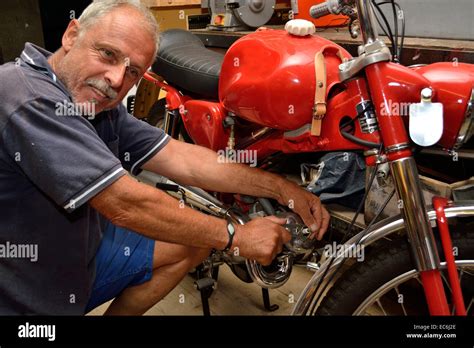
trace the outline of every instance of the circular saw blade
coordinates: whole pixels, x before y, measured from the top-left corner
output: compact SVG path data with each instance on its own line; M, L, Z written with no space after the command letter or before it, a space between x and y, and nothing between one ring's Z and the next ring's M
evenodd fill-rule
M239 1L240 6L234 10L235 16L244 24L248 26L253 28L261 26L267 23L271 18L274 12L275 0L247 0L245 1Z

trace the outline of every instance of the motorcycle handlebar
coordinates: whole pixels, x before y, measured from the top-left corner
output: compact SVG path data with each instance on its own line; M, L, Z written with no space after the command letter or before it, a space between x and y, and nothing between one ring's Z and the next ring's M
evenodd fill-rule
M339 0L329 0L317 5L313 5L310 9L310 16L313 18L317 19L330 14L337 14L336 11L338 11L339 7Z
M312 6L310 9L310 16L313 18L317 19L324 16L329 15L330 13L328 6L326 2L324 2L324 3Z

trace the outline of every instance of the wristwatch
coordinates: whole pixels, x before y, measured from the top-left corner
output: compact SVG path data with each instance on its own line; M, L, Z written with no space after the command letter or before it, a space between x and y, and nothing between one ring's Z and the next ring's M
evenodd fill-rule
M228 221L227 224L227 230L229 238L228 242L226 246L222 251L226 252L230 250L236 230L234 224L230 221Z

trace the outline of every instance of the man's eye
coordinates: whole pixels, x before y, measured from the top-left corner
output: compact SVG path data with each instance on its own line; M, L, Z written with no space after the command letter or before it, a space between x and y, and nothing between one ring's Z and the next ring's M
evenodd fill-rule
M134 78L135 78L139 77L139 73L136 69L132 68L131 69L128 65L127 67L127 72Z
M100 51L103 57L109 59L114 57L114 53L112 51L105 49L101 49Z

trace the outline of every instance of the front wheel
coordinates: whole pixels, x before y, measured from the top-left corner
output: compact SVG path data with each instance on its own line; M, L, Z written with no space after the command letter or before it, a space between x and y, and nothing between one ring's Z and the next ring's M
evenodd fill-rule
M429 315L428 307L425 298L419 272L414 269L411 260L408 242L404 239L400 239L379 250L373 250L364 262L352 265L334 284L313 314L320 315ZM450 226L456 262L465 304L468 315L474 315L474 223ZM440 257L442 261L442 277L450 308L453 313L452 299L444 258L440 252Z

